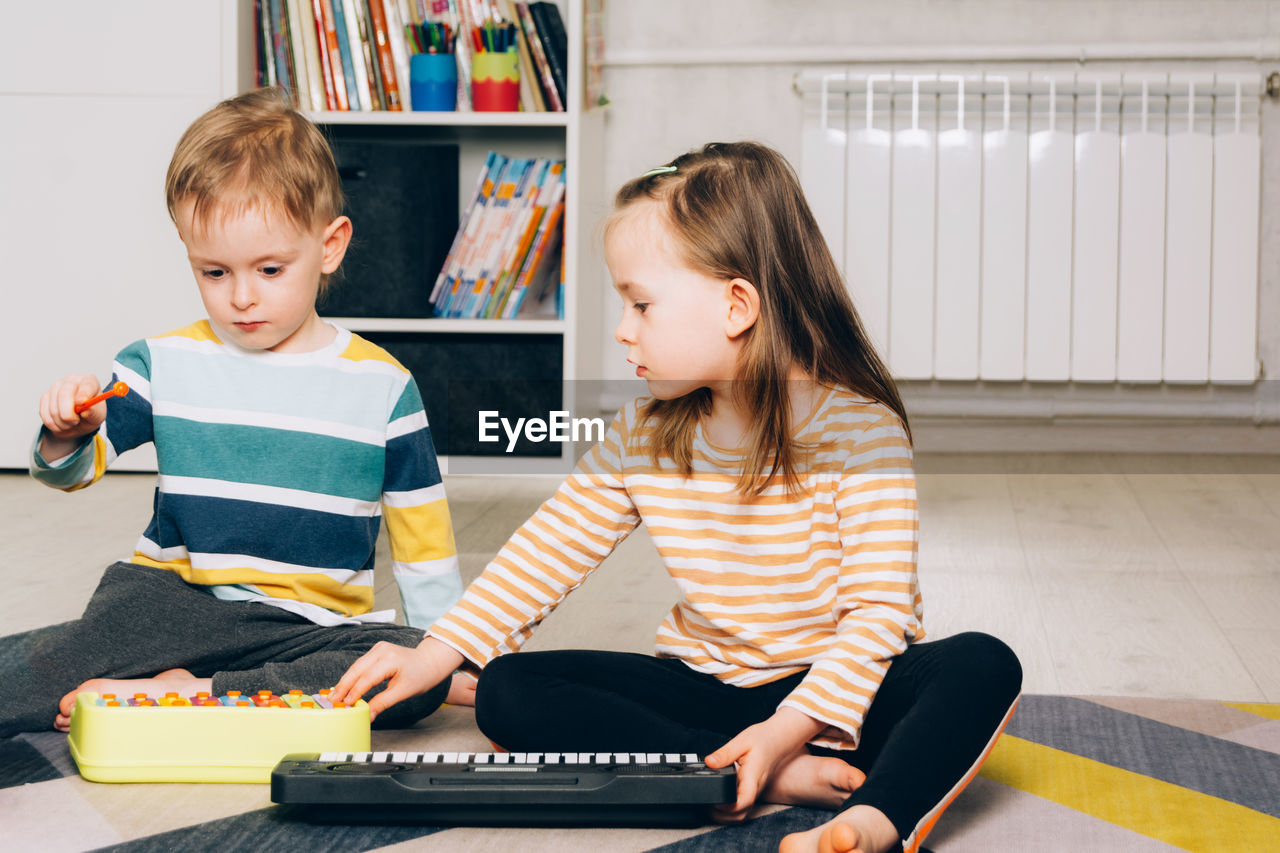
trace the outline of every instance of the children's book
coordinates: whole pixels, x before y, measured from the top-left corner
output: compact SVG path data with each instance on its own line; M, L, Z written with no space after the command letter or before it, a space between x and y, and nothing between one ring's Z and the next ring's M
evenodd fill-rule
M314 90L311 79L311 74L305 47L304 23L300 7L308 0L285 0L296 85L295 89L297 106L301 110L306 111L322 108L313 104L312 98Z
M358 47L358 34L353 16L349 17L350 0L333 0L333 6L335 29L338 42L348 103L350 110L368 110L367 78L362 75L363 70L357 54L353 52L353 44ZM364 92L362 98L361 91L363 86Z
M333 4L333 0L314 0L318 22L318 36L321 40L321 52L327 80L331 91L328 100L331 109L346 111L350 110L341 55L337 34Z
M534 248L527 257L502 316L509 319L517 316L524 302L532 291L535 300L540 297L557 248L562 241L561 237L564 208L562 182L559 182L557 192L557 201L544 220L535 239Z
M564 111L565 107L560 97L543 47L543 43L529 8L529 4L518 0L515 4L519 18L519 23L525 34L534 64L538 72L540 85L548 104L549 111Z
M555 3L542 1L529 3L529 10L539 34L558 96L562 104L567 108L567 69L568 65L567 44L567 34L557 5Z
M460 243L443 272L443 288L434 302L436 316L456 316L455 308L465 296L463 289L463 272L475 262L478 242L489 202L493 195L508 158L491 151L481 172L479 192L459 228Z
M388 36L389 23L382 0L367 0L370 16L370 35L371 47L376 55L378 72L380 77L382 93L385 99L385 109L389 111L402 111L402 99L393 55Z

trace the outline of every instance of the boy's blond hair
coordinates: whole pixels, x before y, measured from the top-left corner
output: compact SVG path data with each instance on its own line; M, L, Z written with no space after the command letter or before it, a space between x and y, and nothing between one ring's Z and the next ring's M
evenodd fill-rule
M180 138L168 168L165 183L166 204L171 218L176 222L176 206L183 201L194 200L194 223L204 223L216 211L225 214L252 208L285 216L299 229L307 232L327 224L342 214L344 202L340 179L330 145L319 129L291 106L283 89L257 89L223 101L196 120Z

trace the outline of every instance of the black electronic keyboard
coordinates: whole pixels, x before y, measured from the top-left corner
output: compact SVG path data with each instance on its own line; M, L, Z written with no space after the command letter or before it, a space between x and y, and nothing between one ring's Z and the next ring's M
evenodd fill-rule
M370 753L305 753L285 755L271 773L271 801L301 808L311 820L355 823L390 822L450 825L563 826L694 826L707 822L709 806L735 801L737 776L733 767L713 771L693 754L611 753L454 753L374 752Z

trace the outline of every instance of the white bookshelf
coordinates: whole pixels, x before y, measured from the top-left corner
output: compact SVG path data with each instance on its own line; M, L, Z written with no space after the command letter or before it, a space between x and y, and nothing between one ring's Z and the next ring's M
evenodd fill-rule
M308 112L308 117L319 125L346 133L365 128L385 139L401 138L455 144L459 148L458 182L459 215L466 204L489 149L513 157L552 157L566 162L564 317L555 317L550 299L542 304L525 304L519 317L508 319L330 317L333 321L358 333L401 333L411 335L552 335L560 337L563 380L602 379L601 357L603 338L599 320L608 279L601 255L597 225L608 209L608 196L603 186L603 109L586 109L583 90L585 51L583 39L585 10L583 0L557 0L569 36L568 99L566 112L464 112L390 111ZM547 459L523 459L515 468L532 473L546 470ZM240 50L247 74L252 75L253 52ZM421 286L430 289L438 271L432 269ZM252 3L243 2L240 13L252 19ZM450 460L442 453L442 467L448 472ZM239 32L252 34L252 27L238 26ZM565 457L572 453L571 445L565 444Z

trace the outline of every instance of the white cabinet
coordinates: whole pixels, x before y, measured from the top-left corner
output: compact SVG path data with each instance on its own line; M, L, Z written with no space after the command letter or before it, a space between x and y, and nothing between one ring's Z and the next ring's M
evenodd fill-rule
M107 381L113 355L133 340L188 323L204 314L183 250L164 205L163 178L174 146L188 123L241 85L237 35L243 7L232 2L179 4L135 0L111 5L72 0L54 4L10 4L0 36L0 251L7 333L0 337L0 468L27 468L30 444L38 426L38 397L55 379L72 372L93 373ZM118 468L153 468L150 447L122 456Z
M184 4L134 1L114 4L108 16L95 4L70 0L53 6L21 4L0 39L0 102L5 130L0 136L0 250L9 333L0 340L5 368L0 409L0 468L26 468L40 394L54 379L71 372L93 372L106 381L112 356L132 340L186 324L204 314L184 254L163 204L163 178L174 144L187 125L216 101L253 86L254 29L251 1ZM459 202L464 205L488 149L514 156L548 156L566 160L564 317L487 320L396 318L335 318L359 333L395 333L431 343L463 336L492 336L496 346L519 335L537 335L559 346L563 379L601 378L601 311L607 280L599 248L598 223L609 207L602 176L603 110L583 108L583 0L569 0L561 5L569 35L569 105L565 113L312 112L311 119L337 133L361 129L455 144L459 147ZM155 460L148 447L122 456L117 468L152 468ZM28 37L35 32L59 32L58 65L49 68L48 41ZM430 288L435 270L422 283Z

